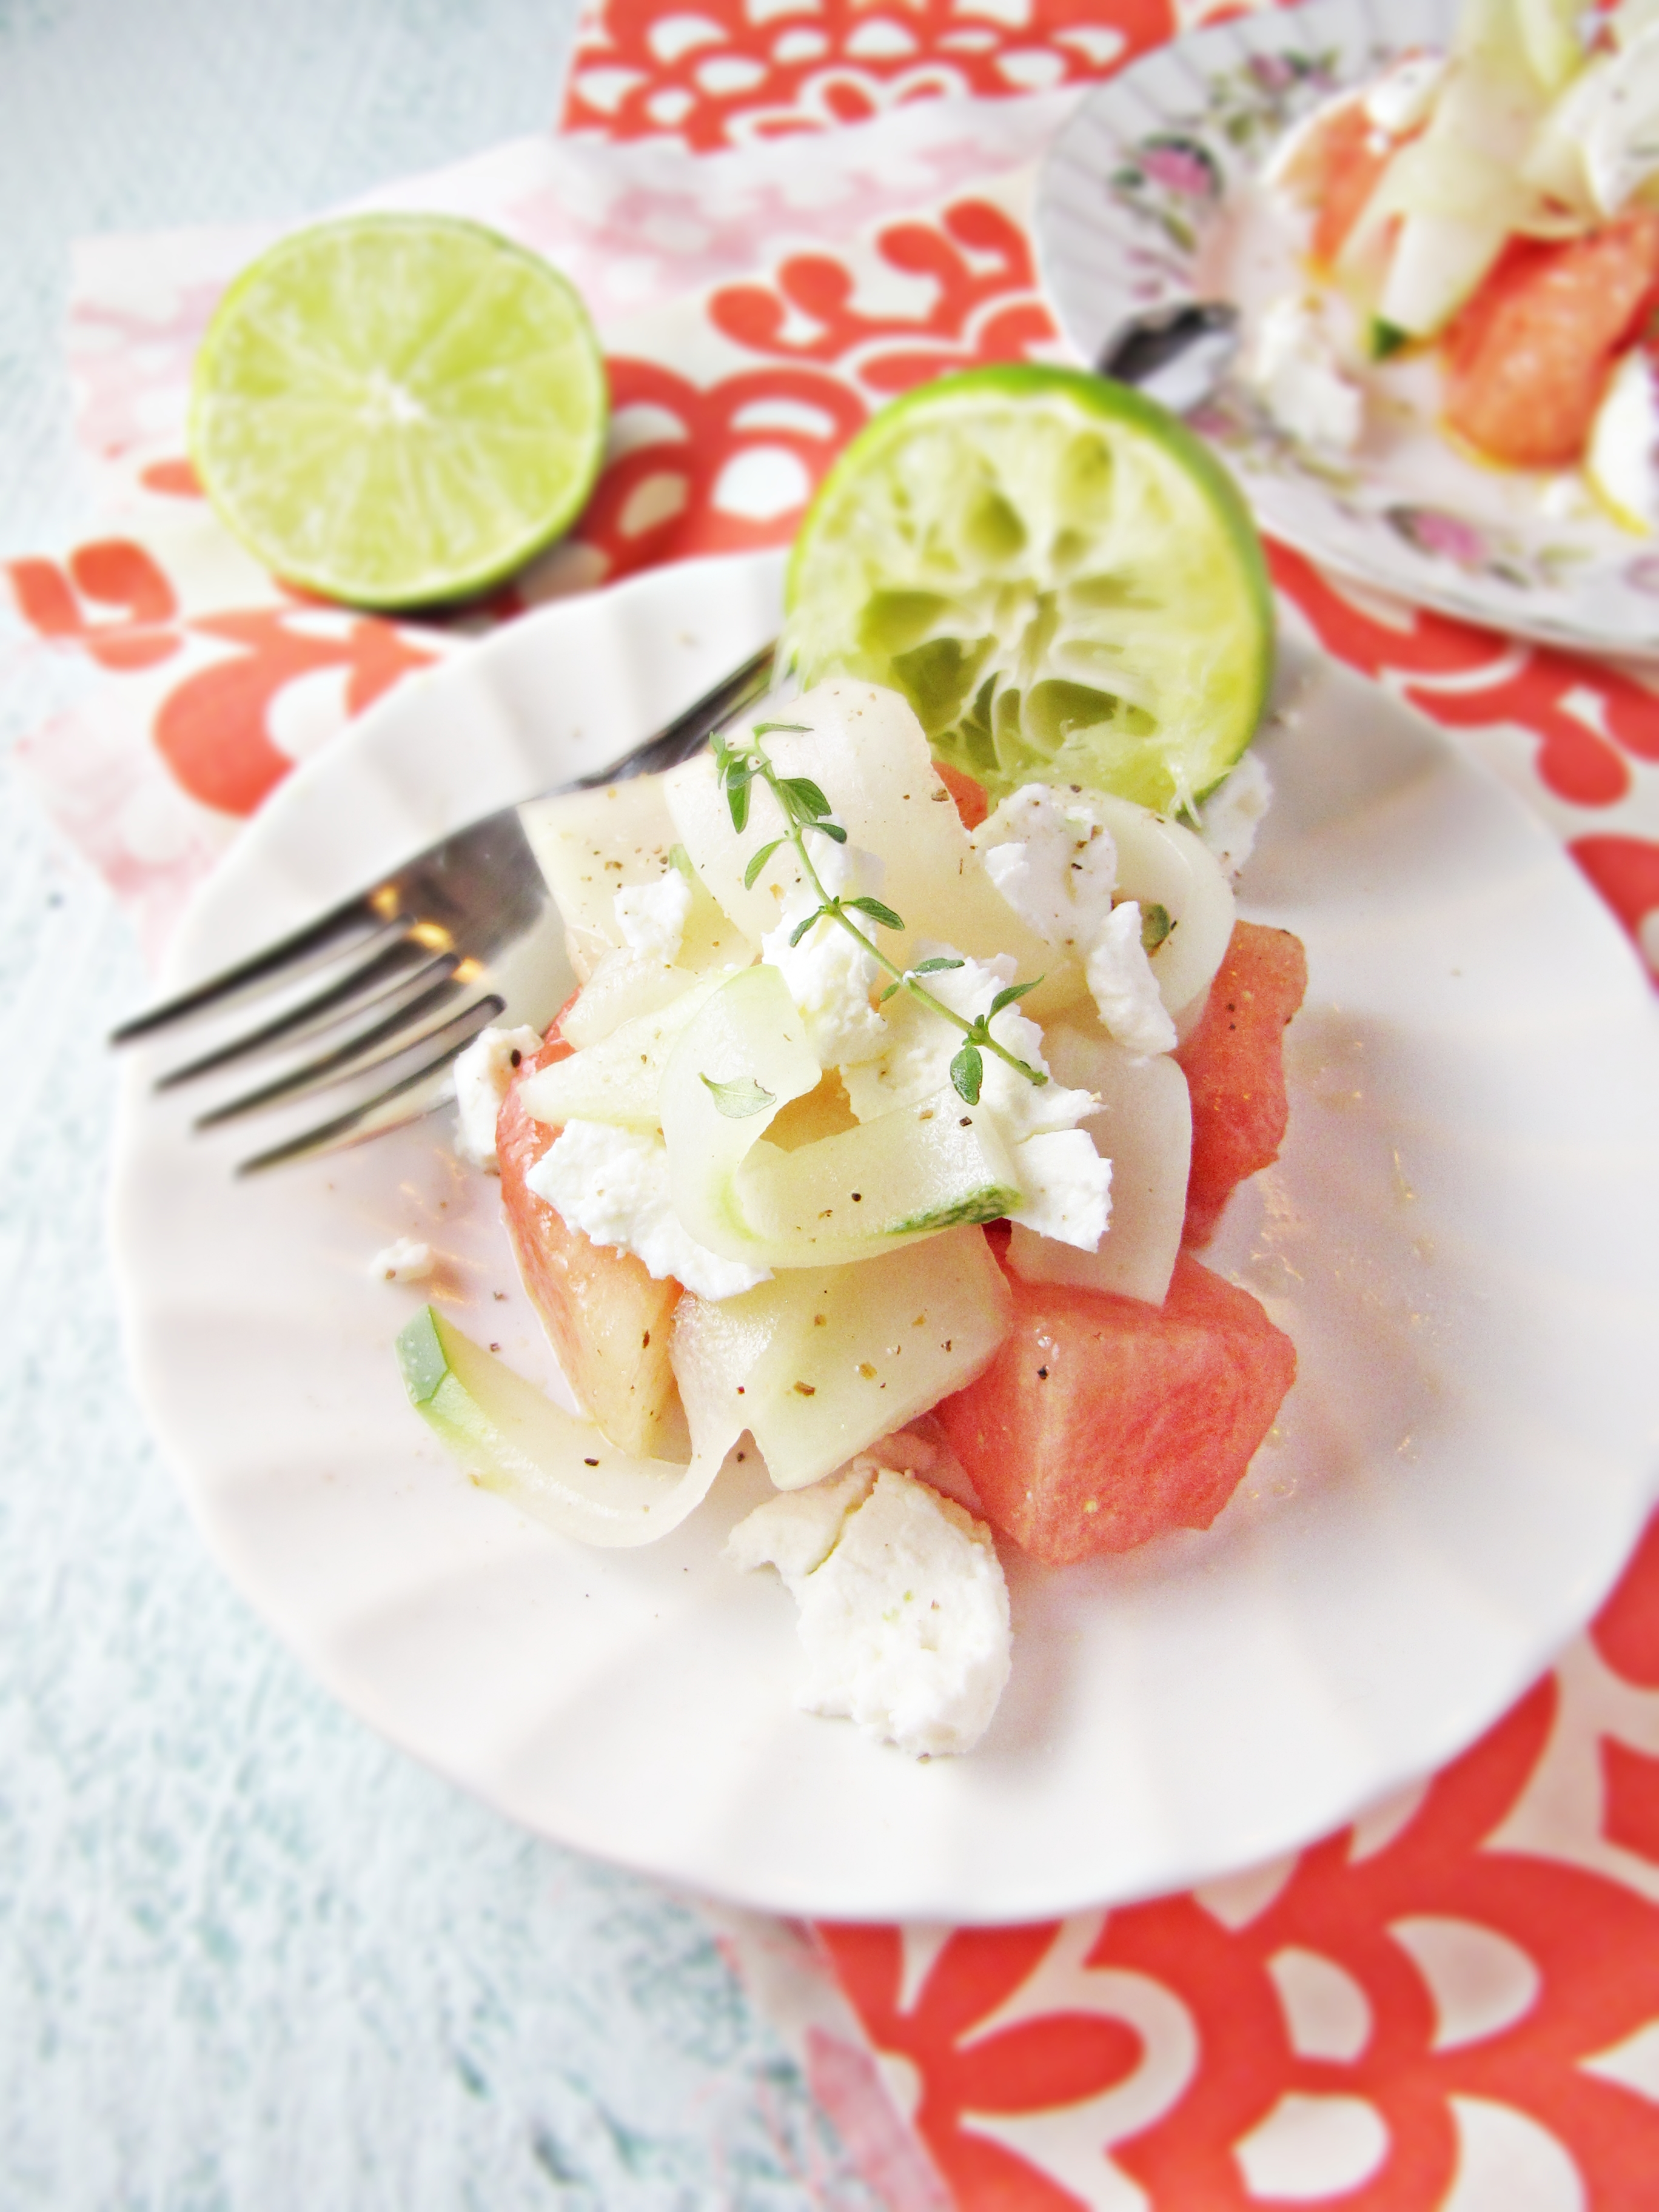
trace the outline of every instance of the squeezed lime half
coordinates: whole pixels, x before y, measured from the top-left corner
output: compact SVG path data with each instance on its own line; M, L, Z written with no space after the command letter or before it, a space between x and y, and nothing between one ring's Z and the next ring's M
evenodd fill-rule
M505 579L568 528L586 503L603 455L610 402L600 349L580 298L552 266L480 224L427 215L367 215L319 224L283 240L245 270L220 302L196 358L190 419L190 452L204 490L228 526L281 579L326 597L371 608L406 608L467 598Z
M787 648L805 683L844 673L900 690L916 709L934 753L1000 796L1030 781L1081 783L1164 811L1191 805L1224 777L1251 741L1271 683L1273 629L1270 588L1258 537L1239 490L1208 448L1173 415L1130 388L1080 372L1027 364L969 370L920 388L878 414L841 456L811 504L789 566Z

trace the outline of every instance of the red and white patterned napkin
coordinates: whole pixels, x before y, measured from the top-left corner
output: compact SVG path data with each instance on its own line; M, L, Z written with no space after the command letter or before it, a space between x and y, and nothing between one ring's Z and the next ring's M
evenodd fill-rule
M551 257L581 286L602 328L617 409L611 454L575 536L486 608L452 624L394 623L319 606L280 589L225 537L197 491L183 453L183 409L192 349L219 290L270 234L212 232L94 241L78 260L70 334L82 445L96 474L99 530L70 550L9 564L16 649L65 653L87 673L75 704L23 749L45 802L161 944L189 891L286 771L411 671L535 601L684 555L787 542L814 485L853 429L891 394L969 362L1064 354L1036 282L1026 218L1034 158L1086 83L1218 9L1144 0L715 0L668 14L642 0L593 0L580 35L562 136L517 143L374 198L478 216ZM732 1917L733 1951L769 1998L882 2197L904 2210L1221 2212L1291 2203L1366 2212L1639 2212L1659 2203L1659 1535L1652 1531L1597 1624L1481 1743L1425 1786L1287 1862L1187 1895L1027 1929L820 1928L815 1952L794 1931ZM1475 749L1549 823L1659 972L1659 697L1636 675L1373 599L1272 549L1286 616Z

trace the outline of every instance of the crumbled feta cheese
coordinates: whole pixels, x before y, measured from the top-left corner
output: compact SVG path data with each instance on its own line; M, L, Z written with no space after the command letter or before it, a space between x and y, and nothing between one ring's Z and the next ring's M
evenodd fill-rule
M671 867L655 881L623 887L615 894L614 906L617 925L628 951L637 959L673 963L678 953L693 905L692 885L677 867Z
M1081 1128L1030 1136L1012 1148L1012 1158L1025 1200L1008 1218L1045 1237L1091 1252L1097 1249L1110 1218L1111 1161L1099 1155L1091 1133Z
M878 1058L841 1071L853 1110L861 1121L926 1100L950 1085L950 1064L963 1042L961 1034L906 993L890 1000L884 1025L884 1048ZM986 1054L981 1100L1011 1142L1041 1131L1073 1127L1094 1106L1093 1095L1051 1082L1037 1087L994 1054ZM1008 955L986 961L963 959L961 967L932 973L920 979L935 999L967 1020L984 1013L999 990L1014 981L1015 963ZM1015 1005L1004 1008L990 1023L991 1034L1008 1052L1046 1075L1041 1029ZM918 958L963 958L948 945L924 943L916 945Z
M1357 445L1363 428L1364 398L1359 388L1342 374L1332 339L1320 319L1316 305L1292 293L1273 302L1263 315L1245 363L1245 373L1276 422L1291 435L1307 443L1349 452Z
M1659 368L1644 349L1639 347L1625 355L1613 375L1593 424L1584 461L1585 475L1598 494L1629 526L1646 532L1659 530Z
M1055 1158L1041 1152L1025 1156L1025 1140L1036 1135L1071 1131L1097 1107L1093 1093L1048 1081L1038 1086L994 1054L983 1054L981 1101L1006 1142L1018 1172L1023 1158L1036 1180L1021 1185L1026 1202L1008 1218L1059 1235L1046 1224L1068 1221L1092 1250L1106 1224L1110 1164L1095 1154L1091 1139L1082 1137L1094 1165L1088 1169L1077 1146ZM962 1034L906 994L892 1000L885 1025L887 1047L878 1058L841 1070L850 1103L860 1121L923 1102L951 1086L950 1064L962 1046ZM977 1018L1015 975L1015 964L1009 956L985 962L965 958L958 968L930 973L922 980L933 997L967 1020ZM1017 1058L1046 1076L1041 1028L1015 1006L1005 1007L990 1024L991 1036ZM962 958L949 947L922 944L919 957Z
M486 1027L456 1060L453 1074L457 1108L457 1148L463 1158L491 1173L499 1171L495 1144L496 1123L501 1103L521 1059L540 1051L542 1038L533 1029L523 1026L509 1030Z
M742 1567L775 1565L797 1602L808 1668L795 1700L806 1711L851 1718L863 1732L916 1757L969 1752L988 1728L1010 1672L1012 1634L1006 1585L988 1528L961 1507L908 1474L884 1469L874 1477L857 1464L849 1473L817 1487L828 1494L816 1502L810 1490L788 1493L761 1506L732 1532L727 1552Z
M1403 137L1428 122L1449 67L1448 56L1426 51L1404 57L1368 88L1362 100L1368 119L1391 137Z
M916 1475L925 1480L930 1488L956 1501L973 1515L982 1516L982 1509L975 1486L949 1443L940 1422L931 1413L915 1416L907 1425L870 1445L851 1462L852 1472L864 1471L872 1481L882 1468Z
M713 1253L693 1240L671 1206L666 1147L659 1132L572 1119L526 1176L526 1187L553 1206L568 1226L579 1230L594 1243L633 1252L656 1279L673 1278L700 1297L714 1300L729 1297L769 1279L769 1270L754 1268Z
M426 1280L433 1272L434 1259L429 1244L402 1237L376 1254L368 1264L368 1273L374 1279L398 1283L410 1283Z
M856 1065L881 1053L886 1040L886 1026L871 1002L872 991L884 975L877 963L848 931L830 920L820 921L794 945L789 942L798 927L819 904L810 885L802 883L787 898L778 927L763 939L763 959L779 970L806 1026L808 1045L823 1066ZM815 837L812 862L828 893L846 897L878 895L883 871L878 857L859 848L838 847L827 839ZM860 925L867 932L880 927L866 916Z
M839 1539L848 1516L865 1501L874 1484L876 1469L864 1458L842 1472L797 1490L784 1492L753 1510L732 1528L725 1547L725 1556L741 1571L750 1571L769 1565L776 1569L791 1591L825 1560Z
M988 875L1006 901L1021 919L1053 945L1086 951L1109 909L1117 872L1117 853L1109 830L1092 816L1086 801L1044 785L1030 783L1003 800L975 837Z
M1114 1040L1133 1054L1143 1057L1172 1049L1177 1041L1174 1023L1164 1005L1142 940L1142 916L1139 901L1127 900L1115 908L1089 954L1085 975L1102 1022Z
M1254 750L1247 751L1226 779L1204 801L1198 821L1199 836L1231 879L1236 879L1254 848L1257 830L1269 806L1273 795L1271 780L1264 763Z

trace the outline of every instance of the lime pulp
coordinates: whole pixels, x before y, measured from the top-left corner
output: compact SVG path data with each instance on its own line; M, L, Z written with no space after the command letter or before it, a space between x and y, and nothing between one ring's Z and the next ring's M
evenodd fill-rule
M805 683L844 673L901 690L916 710L935 754L1000 796L1030 781L1082 783L1165 811L1189 806L1223 778L1251 741L1272 678L1273 607L1260 542L1241 495L1212 452L1179 420L1133 390L1081 372L1011 364L966 372L921 387L878 414L842 455L815 496L797 541L789 571L787 648Z

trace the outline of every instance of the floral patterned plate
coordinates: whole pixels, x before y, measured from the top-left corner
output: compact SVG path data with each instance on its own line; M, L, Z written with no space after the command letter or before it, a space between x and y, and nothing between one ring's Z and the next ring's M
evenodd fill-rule
M1391 0L1386 16L1370 0L1313 0L1313 5L1266 10L1183 38L1140 58L1086 98L1048 152L1039 189L1035 226L1044 277L1069 341L1094 362L1129 315L1193 297L1230 297L1242 307L1246 343L1263 307L1301 281L1292 228L1258 183L1259 172L1282 131L1334 91L1373 76L1397 52L1449 42L1456 0ZM1482 465L1455 450L1436 427L1437 365L1419 357L1370 371L1366 433L1352 457L1316 453L1279 429L1237 380L1191 418L1229 459L1265 529L1334 570L1458 616L1570 647L1628 654L1659 654L1659 543L1623 532L1592 504L1576 472L1532 472Z

